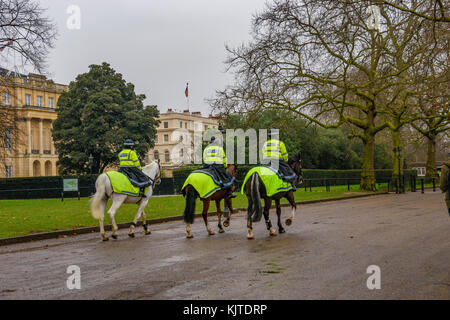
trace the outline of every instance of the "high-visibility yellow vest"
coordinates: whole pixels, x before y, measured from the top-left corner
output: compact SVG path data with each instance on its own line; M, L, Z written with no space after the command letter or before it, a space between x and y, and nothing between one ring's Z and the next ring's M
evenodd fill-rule
M283 142L275 139L271 139L271 140L266 141L263 147L263 158L266 159L280 159L280 158L287 162L288 160L288 154L285 146Z
M141 170L142 170L142 168L139 160L135 151L131 149L123 149L119 154L120 167L136 167Z
M222 147L214 145L210 146L209 146L204 150L203 155L203 159L204 163L208 164L212 164L214 163L227 165L227 161L225 153Z

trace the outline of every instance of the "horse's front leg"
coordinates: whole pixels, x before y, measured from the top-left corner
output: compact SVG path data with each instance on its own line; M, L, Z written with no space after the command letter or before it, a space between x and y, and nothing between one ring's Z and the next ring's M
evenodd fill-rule
M205 225L207 231L209 235L214 235L215 233L210 228L208 222L208 212L210 204L210 199L208 198L203 201L203 210L202 215Z
M224 215L226 218L225 222L224 220L224 225L225 227L229 227L230 223L231 216L233 212L232 205L232 199L225 196L224 203L226 206L225 211L226 209L226 213Z
M272 236L276 236L277 234L275 230L273 229L272 224L269 218L269 213L272 201L272 199L270 198L266 198L264 199L265 205L264 210L263 212L266 223L267 230L269 230L269 234Z
M115 219L114 217L116 213L119 208L123 203L126 197L124 197L121 195L120 195L116 198L113 197L113 202L111 207L108 211L109 216L111 220L113 233L111 235L113 239L117 239L118 237L118 227L115 221Z
M291 225L295 217L296 209L296 205L294 195L295 194L291 191L290 190L286 196L287 199L291 205L291 213L290 217L285 221L286 225Z
M276 206L277 220L278 218L277 224L279 229L279 233L285 233L285 230L282 225L281 220L281 210L280 199L276 199L275 202Z
M150 235L151 233L151 231L149 229L146 218L145 208L143 208L142 213L142 217L144 232L145 235Z
M139 205L138 210L133 221L130 226L129 233L128 231L128 236L133 238L135 237L135 233L134 232L138 221L141 216L144 215L144 230L148 231L147 230L144 209L148 201L149 200L143 201L141 199L141 203Z
M220 199L216 199L215 201L216 205L216 209L218 217L218 225L219 233L223 233L225 232L222 226L221 220L223 212L221 210L220 203Z

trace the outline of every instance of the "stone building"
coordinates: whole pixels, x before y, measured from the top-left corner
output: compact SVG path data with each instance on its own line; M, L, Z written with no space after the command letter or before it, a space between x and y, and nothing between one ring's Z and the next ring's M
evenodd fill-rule
M0 178L7 177L50 176L58 175L57 164L58 156L53 143L51 131L53 122L57 117L56 108L58 99L62 92L66 90L68 86L56 83L42 75L31 73L27 75L12 73L0 68L0 107L3 114L14 114L15 122L14 129L4 131L1 137L5 140L0 151ZM6 120L0 118L0 124ZM0 129L6 130L4 124Z
M192 149L180 147L180 140L186 142L186 139L190 139L190 144L193 144L194 138L194 132L203 133L209 129L217 130L219 123L217 118L212 116L206 117L202 116L201 112L190 112L188 109L183 112L176 112L170 109L165 113L161 113L159 119L161 121L157 130L157 134L154 149L151 149L148 154L148 160L153 160L160 159L166 177L171 177L173 170L180 167L180 163L177 162L177 159L189 157L192 158Z

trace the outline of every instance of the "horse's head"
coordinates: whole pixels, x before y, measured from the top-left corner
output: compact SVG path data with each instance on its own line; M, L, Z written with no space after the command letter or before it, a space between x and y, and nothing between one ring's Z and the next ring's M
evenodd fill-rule
M237 164L229 164L226 169L233 177L236 177L237 175L237 171L238 167Z
M291 167L296 174L298 178L297 179L297 184L302 184L303 182L302 162L301 157L300 159L300 154L296 155L290 155L288 161L289 166Z
M148 165L144 167L143 167L142 171L148 176L149 176L152 181L152 184L157 185L161 184L161 175L162 171L161 168L160 161L158 158L158 161L154 161Z

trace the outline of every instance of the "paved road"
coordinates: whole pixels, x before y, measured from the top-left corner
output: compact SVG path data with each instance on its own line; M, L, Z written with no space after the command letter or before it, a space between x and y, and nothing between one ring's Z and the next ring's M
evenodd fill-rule
M262 222L255 224L255 240L246 240L244 213L234 214L231 226L226 233L207 236L200 218L193 226L195 239L185 239L183 222L174 222L151 226L152 235L144 236L141 228L134 239L126 237L126 230L121 230L118 241L101 242L98 234L93 234L0 247L0 299L275 299L450 299L450 220L440 193L421 193L381 195L364 198L299 206L294 224L287 228L287 233L270 238ZM66 286L67 275L66 268L70 265L78 265L81 270L81 290L69 290ZM378 265L381 271L381 290L368 290L365 283L370 275L366 273L368 265ZM287 209L283 211L283 221L290 215ZM272 212L272 221L277 220Z

